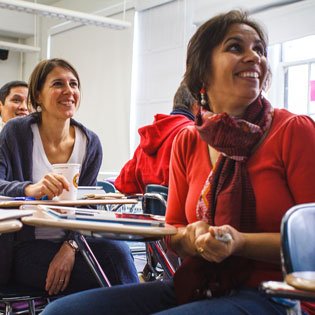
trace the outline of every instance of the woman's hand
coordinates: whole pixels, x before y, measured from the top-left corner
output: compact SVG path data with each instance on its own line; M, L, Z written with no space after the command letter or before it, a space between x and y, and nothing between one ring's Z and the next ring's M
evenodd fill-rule
M179 228L177 234L171 237L171 246L174 251L181 257L189 256L193 256L197 254L197 248L195 244L198 237L204 234L209 234L209 230L210 226L206 223L202 221L198 221L191 224L189 224L185 227Z
M37 183L26 186L25 191L25 195L29 197L34 197L37 199L41 199L44 195L45 197L46 194L49 199L53 199L55 196L59 196L63 191L65 188L68 192L70 188L70 184L64 176L54 173L48 173L39 181Z
M179 228L177 234L171 236L170 243L171 248L182 258L189 256L199 255L208 261L219 262L232 255L240 256L260 261L278 264L280 265L280 248L281 240L280 233L243 233L238 231L229 225L217 226L209 226L206 222L198 221L183 227ZM229 242L223 242L215 239L215 235L221 235L228 232L232 238Z
M197 250L202 257L209 261L220 262L232 255L241 256L247 258L279 265L281 264L280 255L281 238L280 233L244 233L240 232L228 225L224 225L219 227L213 226L209 227L209 232L199 236L195 243ZM224 243L215 239L215 235L221 235L228 232L232 238L229 242Z
M45 290L48 291L49 295L56 294L65 290L69 282L70 276L74 265L75 259L75 254L74 250L64 243L51 262L49 266L48 273L47 273Z
M239 232L232 227L228 225L224 225L219 227L213 226L209 227L208 232L203 234L198 237L195 242L195 249L198 254L205 259L211 262L216 262L218 263L230 256L239 253L243 248L245 243L245 239L243 234ZM225 233L229 233L232 237L230 241L225 242L215 239L216 234L218 236L225 234Z

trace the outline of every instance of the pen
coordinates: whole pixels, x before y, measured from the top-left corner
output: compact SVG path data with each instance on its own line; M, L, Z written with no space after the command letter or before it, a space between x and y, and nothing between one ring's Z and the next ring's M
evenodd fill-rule
M36 200L36 198L32 197L14 197L13 200L20 201L27 201Z

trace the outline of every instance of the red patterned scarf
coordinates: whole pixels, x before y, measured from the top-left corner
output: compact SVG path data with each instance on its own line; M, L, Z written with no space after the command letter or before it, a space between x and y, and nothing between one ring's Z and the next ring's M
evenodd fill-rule
M247 109L243 117L239 119L225 113L217 114L201 109L196 118L196 127L202 140L206 142L220 153L217 163L208 176L197 205L197 217L211 225L219 226L227 224L242 232L252 232L255 226L256 210L255 196L246 167L246 162L252 153L258 146L271 125L273 113L273 109L268 101L262 97L258 97ZM209 262L199 257L187 257L177 272L174 277L175 288L178 304L186 303L192 300L204 297L205 292L210 288L213 295L220 295L225 294L231 289L245 282L249 275L249 270L244 266L245 260L237 257L230 257L219 264Z

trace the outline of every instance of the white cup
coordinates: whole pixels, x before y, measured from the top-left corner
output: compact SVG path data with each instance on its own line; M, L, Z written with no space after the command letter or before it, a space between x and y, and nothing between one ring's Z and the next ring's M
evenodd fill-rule
M70 185L70 187L69 191L68 191L64 189L61 195L58 196L58 200L76 200L77 198L77 194L78 182L79 178L80 164L70 163L65 163L63 164L53 164L53 172L57 174L62 175L67 179Z

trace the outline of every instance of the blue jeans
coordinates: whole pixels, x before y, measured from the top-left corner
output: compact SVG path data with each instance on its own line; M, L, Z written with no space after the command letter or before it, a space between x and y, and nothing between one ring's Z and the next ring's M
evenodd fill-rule
M171 279L167 281L159 281L136 284L131 284L109 288L96 289L82 292L59 299L48 305L41 315L68 315L72 314L81 315L91 314L96 315L129 315L152 314L156 313L161 314L174 314L178 315L193 314L241 315L241 314L264 315L285 315L286 311L283 306L273 302L255 289L241 289L234 292L231 295L218 298L207 299L178 306L176 304L173 283Z
M57 243L46 240L33 240L19 243L14 247L13 264L13 268L12 272L13 278L11 282L44 290L48 268L50 263L57 252L63 243ZM132 255L128 246L125 242L104 239L86 238L92 250L110 281L112 285L132 283L138 283L139 281ZM75 259L75 263L70 278L68 286L62 294L67 294L93 288L97 288L100 286L90 268L82 255L77 253Z

